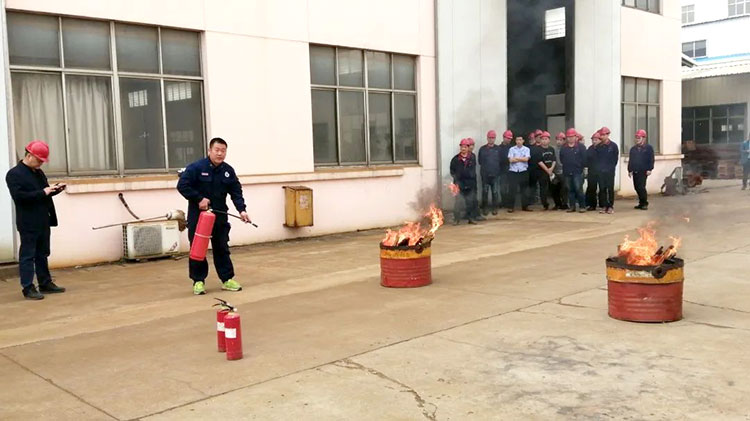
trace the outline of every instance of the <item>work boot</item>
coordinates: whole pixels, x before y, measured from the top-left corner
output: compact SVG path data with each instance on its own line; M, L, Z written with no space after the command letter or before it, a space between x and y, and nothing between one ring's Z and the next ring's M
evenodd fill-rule
M486 218L480 215L478 215L473 219L476 221L485 221L486 219Z
M641 209L642 207L643 206L639 204L639 205L634 206L634 209Z
M23 292L24 297L29 300L39 300L44 299L44 296L37 290L35 286L31 285L33 286L31 286L25 290Z
M508 213L513 213L514 211L514 209L510 208L508 209L507 210Z
M648 210L648 205L643 205L638 209L643 210Z
M574 206L570 207L566 212L568 213L572 213L576 212L576 207Z
M596 211L596 207L591 206L586 209L588 211Z
M194 295L202 295L206 293L204 282L200 281L196 281L198 282L194 282L194 284L193 291Z
M489 212L487 208L483 208L481 212L482 214L482 215L486 216L490 213Z
M48 283L39 286L39 290L40 292L45 294L56 293L62 293L66 291L65 287L60 287L56 285L53 281L49 281Z
M477 224L476 220L472 219L469 219L468 222L468 224L473 225Z
M240 284L234 280L233 279L229 279L222 284L222 289L224 290L237 292L242 290L242 288Z
M578 207L578 212L581 213L586 213L587 211L584 207L580 207L579 209Z
M496 209L494 209L491 211L492 215L496 215L498 214L498 210Z
M529 212L533 212L533 210L528 207L524 207L523 206L522 211Z

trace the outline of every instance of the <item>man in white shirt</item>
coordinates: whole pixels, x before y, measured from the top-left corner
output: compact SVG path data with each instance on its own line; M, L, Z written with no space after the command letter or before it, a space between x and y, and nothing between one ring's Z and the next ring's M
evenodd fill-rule
M519 136L515 138L516 146L510 148L508 155L509 161L510 194L508 204L508 213L514 212L517 192L520 190L522 210L530 212L528 192L529 181L528 168L530 157L530 149L523 145L524 141L523 137Z

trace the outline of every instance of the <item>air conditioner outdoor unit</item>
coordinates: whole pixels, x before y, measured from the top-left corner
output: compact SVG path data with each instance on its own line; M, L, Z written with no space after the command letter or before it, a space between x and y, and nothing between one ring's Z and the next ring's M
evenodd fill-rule
M158 222L139 222L123 225L123 254L125 259L132 260L151 258L179 254L180 236L178 222L173 220Z

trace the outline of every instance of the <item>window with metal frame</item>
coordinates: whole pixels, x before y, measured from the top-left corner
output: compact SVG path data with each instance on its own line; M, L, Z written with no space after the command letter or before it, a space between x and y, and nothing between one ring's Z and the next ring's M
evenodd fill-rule
M694 22L695 20L695 5L685 5L687 6L682 6L682 24L689 24Z
M412 56L383 52L310 44L310 60L314 161L316 166L372 165L417 162L417 113L416 58Z
M737 16L746 14L750 14L750 0L728 0L728 13L729 17Z
M31 139L42 139L49 143L51 152L46 171L52 175L122 175L130 173L160 173L183 167L205 155L203 83L200 61L200 34L196 32L113 22L13 12L7 12L7 21L13 109L13 124L17 158L24 156L24 147Z
M628 154L630 149L634 144L635 132L640 129L646 130L648 135L648 142L657 154L660 152L660 90L661 84L659 80L623 77L622 82L622 118L623 154Z
M659 0L622 0L622 5L625 6L659 14L661 11L660 5L661 1Z
M697 58L706 57L707 55L706 40L702 40L698 41L687 42L682 44L682 53L692 58Z
M544 39L547 40L559 38L564 38L566 34L565 6L559 8L551 9L545 11L544 30Z
M715 144L738 143L746 139L747 103L742 103L709 106L687 107L682 108L682 142L692 140L699 144Z

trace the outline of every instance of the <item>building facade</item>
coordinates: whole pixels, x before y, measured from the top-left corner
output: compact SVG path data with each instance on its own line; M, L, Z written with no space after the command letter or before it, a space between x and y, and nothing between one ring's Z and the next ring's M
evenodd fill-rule
M678 0L406 0L363 1L239 0L94 1L4 0L3 32L5 83L1 85L0 111L8 114L7 127L1 126L0 168L4 171L22 157L24 144L37 137L50 142L53 159L45 169L52 179L68 183L68 191L55 198L62 225L53 231L51 265L65 266L121 259L123 233L116 228L92 231L93 226L132 219L117 197L121 192L136 213L149 218L186 205L175 189L178 169L205 155L207 141L218 135L229 142L228 160L240 176L250 215L260 229L236 225L231 232L231 245L238 245L393 225L416 216L412 204L424 189L441 191L449 181L448 164L462 137L474 137L481 144L488 129L524 132L543 127L556 132L572 125L588 136L601 126L611 127L612 137L625 152L620 167L627 163L627 151L636 128L646 128L659 156L649 188L657 191L663 177L680 164L679 131L680 100L679 49L680 12ZM313 188L314 226L305 228L284 228L284 185L303 185ZM0 194L0 260L13 260L16 245L11 204L3 184ZM621 170L617 182L622 194L633 194L626 172ZM183 232L182 249L187 250L187 238ZM453 203L448 194L443 205Z

